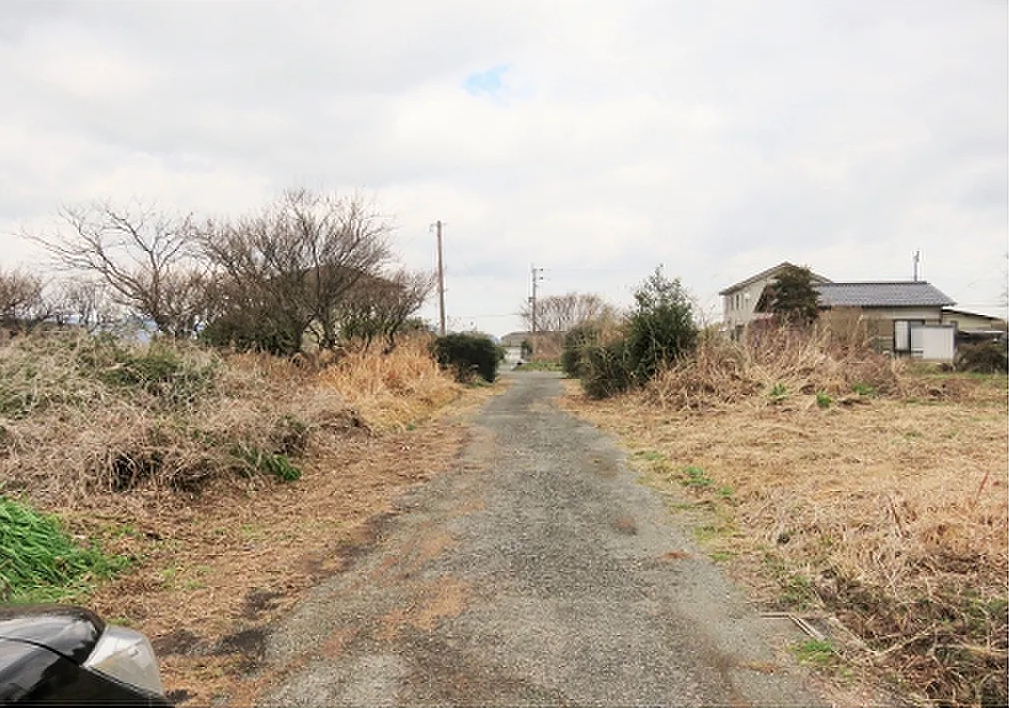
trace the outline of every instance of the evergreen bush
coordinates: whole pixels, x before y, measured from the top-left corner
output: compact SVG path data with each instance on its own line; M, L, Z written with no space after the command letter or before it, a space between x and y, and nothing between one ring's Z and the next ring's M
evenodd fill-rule
M489 336L473 333L454 333L435 339L432 344L432 353L442 368L452 371L458 382L469 382L478 376L488 382L492 382L496 379L498 366L504 357L504 351Z
M633 371L634 367L627 340L620 340L606 345L585 346L583 363L580 368L581 373L580 378L584 389L590 397L598 399L605 398L628 390L634 383Z
M659 370L695 348L699 332L693 321L691 302L679 279L667 280L659 267L635 292L636 308L629 320L627 345L634 383L643 384L652 378Z
M600 330L598 326L589 323L576 326L565 335L563 351L561 357L561 364L565 373L572 378L582 378L585 372L587 351L598 345L600 338Z

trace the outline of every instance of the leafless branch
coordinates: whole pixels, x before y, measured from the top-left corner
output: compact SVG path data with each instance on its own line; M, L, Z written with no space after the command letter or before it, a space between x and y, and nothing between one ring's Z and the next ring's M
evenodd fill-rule
M66 228L48 234L28 236L46 248L57 268L96 278L108 288L109 298L142 318L150 319L160 332L176 336L190 336L197 325L195 313L203 309L204 287L207 276L193 253L192 225L189 217L175 218L138 203L122 207L106 202L96 202L86 206L63 208L59 214Z
M359 197L342 198L300 190L290 191L258 214L232 222L208 223L199 229L199 247L222 278L228 314L220 323L222 332L281 354L300 351L305 334L311 331L321 348L333 348L339 340L338 314L345 299L361 278L375 277L391 255L386 240L390 226Z

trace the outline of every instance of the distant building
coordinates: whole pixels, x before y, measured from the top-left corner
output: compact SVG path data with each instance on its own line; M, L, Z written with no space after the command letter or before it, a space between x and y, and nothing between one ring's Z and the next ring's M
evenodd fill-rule
M994 336L1006 330L1005 320L953 308L955 301L932 284L922 281L854 282L835 282L813 272L812 283L819 296L818 301L821 311L850 312L864 326L870 343L876 350L936 361L952 361L957 341ZM737 339L753 323L772 318L769 288L782 270L792 264L784 262L722 290L724 317L723 331Z
M788 262L783 262L726 288L719 293L723 299L723 320L725 332L737 339L749 324L760 319L770 319L770 313L758 311L758 304L769 285L774 281L782 270L795 266ZM829 279L812 272L812 284L829 283Z
M531 342L533 337L533 333L528 331L511 332L503 336L500 340L500 345L505 348L506 354L505 363L512 365L516 364L524 360L523 343Z

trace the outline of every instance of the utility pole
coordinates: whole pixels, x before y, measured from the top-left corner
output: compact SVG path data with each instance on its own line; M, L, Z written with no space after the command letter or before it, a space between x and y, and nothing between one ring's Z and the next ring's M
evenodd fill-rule
M531 268L532 276L532 295L530 299L531 307L531 329L533 335L537 330L537 283L543 279L542 274L544 268L537 268L533 264Z
M913 255L913 279L916 283L918 281L919 271L920 251L916 251Z
M442 223L439 219L435 224L437 245L438 292L439 296L440 330L440 335L445 337L446 333L445 299L444 298L444 277L442 247Z

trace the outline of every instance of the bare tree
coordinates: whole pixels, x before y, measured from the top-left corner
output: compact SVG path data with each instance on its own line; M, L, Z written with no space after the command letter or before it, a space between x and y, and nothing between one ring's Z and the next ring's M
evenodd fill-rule
M545 332L565 332L582 323L594 320L616 318L618 310L596 294L570 292L563 295L548 296L538 299L536 305L536 316L537 330ZM526 303L519 313L527 328L531 329L532 319L531 303Z
M67 228L51 235L28 235L49 252L58 268L98 278L107 288L110 299L143 319L149 319L160 332L175 336L191 336L199 326L200 314L206 307L207 275L194 256L190 217L175 218L140 204L119 207L107 202L96 202L87 206L62 208L60 215Z
M320 348L332 349L339 340L338 314L344 299L362 278L376 275L391 256L386 241L389 225L361 199L319 195L305 190L290 191L258 214L231 222L209 223L199 230L201 252L220 276L224 311L209 331L212 339L261 348L280 354L291 354L301 350L306 333L312 333Z
M16 269L9 271L0 270L0 327L11 332L32 328L51 317L51 309L43 295L44 283L39 275Z
M123 319L122 308L113 302L108 296L108 287L101 281L75 278L62 280L56 283L51 298L54 318L57 323L63 325L76 325L93 332L102 328L111 326Z
M430 295L436 282L434 274L401 270L389 276L363 279L349 293L340 309L338 320L344 339L357 339L363 342L365 349L369 348L375 339L384 338L386 353L395 348L397 336L406 323L420 308Z

